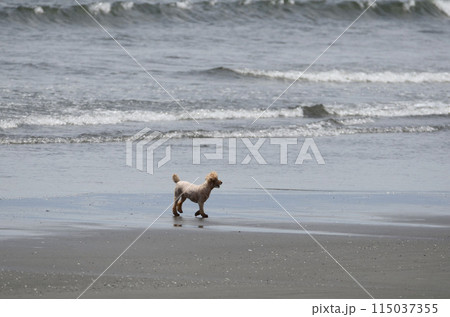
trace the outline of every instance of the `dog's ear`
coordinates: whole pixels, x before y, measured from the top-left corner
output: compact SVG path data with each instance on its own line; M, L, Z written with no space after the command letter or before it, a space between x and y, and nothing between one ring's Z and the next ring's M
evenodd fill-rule
M205 178L205 180L208 182L212 182L216 180L217 179L218 179L217 173L214 171L210 172Z

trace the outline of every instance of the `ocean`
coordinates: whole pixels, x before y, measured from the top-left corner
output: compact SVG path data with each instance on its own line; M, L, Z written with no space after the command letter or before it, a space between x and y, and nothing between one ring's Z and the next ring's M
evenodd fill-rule
M217 192L224 195L243 190L262 190L255 180L266 188L303 191L336 192L402 193L436 195L448 202L449 193L450 103L450 2L442 0L378 0L369 8L371 2L362 0L214 1L118 1L114 2L74 1L32 1L7 0L0 2L0 199L39 199L104 194L164 194L169 206L173 188L171 173L178 173L182 179L200 182L210 170L217 170L224 184ZM126 165L126 141L144 128L161 132L171 146L171 160L150 174ZM193 140L220 139L224 148L222 157L207 160L203 155L200 164L193 164ZM302 164L295 164L300 145L312 137L326 164L319 164L313 157ZM279 163L280 147L269 146L272 138L295 138L297 146L290 146L286 164ZM245 145L246 138L253 144L262 139L261 153L267 164L260 164ZM230 165L228 143L231 137L237 144L237 159ZM367 8L366 12L343 34L344 30ZM201 151L213 153L215 149L207 146Z

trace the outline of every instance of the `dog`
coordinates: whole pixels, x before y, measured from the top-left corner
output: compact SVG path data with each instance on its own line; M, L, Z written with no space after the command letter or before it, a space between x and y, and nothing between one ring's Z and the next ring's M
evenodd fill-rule
M177 174L173 174L172 179L176 184L174 193L174 197L173 214L175 217L179 216L179 213L183 213L182 205L188 197L192 202L199 204L199 210L195 214L195 216L201 215L203 219L209 217L204 211L203 207L206 200L208 199L213 188L220 188L220 185L222 185L222 181L218 179L217 173L213 171L208 174L205 178L205 182L200 185L196 185L185 181L181 181Z

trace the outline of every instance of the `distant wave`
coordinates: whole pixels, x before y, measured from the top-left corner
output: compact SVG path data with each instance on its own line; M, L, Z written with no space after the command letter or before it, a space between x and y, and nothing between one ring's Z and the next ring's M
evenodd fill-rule
M325 16L329 18L353 18L369 5L370 1L365 0L320 1L306 0L245 0L221 2L213 0L207 1L183 1L152 3L126 1L106 2L94 2L82 5L87 11L101 19L106 18L119 21L126 20L132 23L145 22L153 23L159 19L180 19L190 21L214 21L220 19L266 19L271 16L277 17L281 14L285 17L292 15L297 16L299 15L309 19L316 19ZM78 23L82 21L88 21L89 18L78 5L65 6L54 4L56 5L17 6L0 4L0 21L30 22L57 23ZM385 17L420 16L450 17L450 4L443 0L392 0L384 1L379 0L366 15ZM150 15L156 19L149 19Z
M450 72L431 73L429 72L392 72L388 71L367 73L368 72L352 72L341 70L333 70L321 72L306 72L297 80L307 82L332 82L339 83L362 82L385 83L450 83ZM228 68L222 67L218 67L206 72L215 73L231 73L246 76L273 79L294 81L303 73L299 71L277 71L255 70L245 68L239 69Z
M306 117L311 118L338 117L342 119L349 117L362 117L366 118L389 117L430 116L434 115L445 116L450 115L450 104L439 102L429 101L415 103L401 102L390 104L368 105L328 105L294 106L290 108L278 108L265 110L256 108L250 109L196 109L189 112L196 120L211 120L244 119L255 120L259 115L261 119L278 118L289 118ZM77 126L90 125L115 125L128 122L143 122L193 120L184 113L163 112L139 110L134 111L124 110L95 110L78 112L71 114L54 114L50 115L34 114L18 118L6 118L0 120L0 129L4 130L17 128L21 126L58 126L73 125Z

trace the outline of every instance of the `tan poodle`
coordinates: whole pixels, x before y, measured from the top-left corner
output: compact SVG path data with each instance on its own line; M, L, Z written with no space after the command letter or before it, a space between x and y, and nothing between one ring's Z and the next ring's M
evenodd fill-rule
M198 203L200 209L195 213L195 216L201 215L204 218L209 217L204 212L203 206L205 201L209 198L210 193L213 188L220 188L222 181L219 180L216 172L210 172L206 177L204 183L200 185L196 185L185 181L181 181L177 174L173 174L172 178L176 185L174 193L174 200L173 213L175 217L180 215L178 213L183 213L182 209L182 205L188 197L192 202Z

